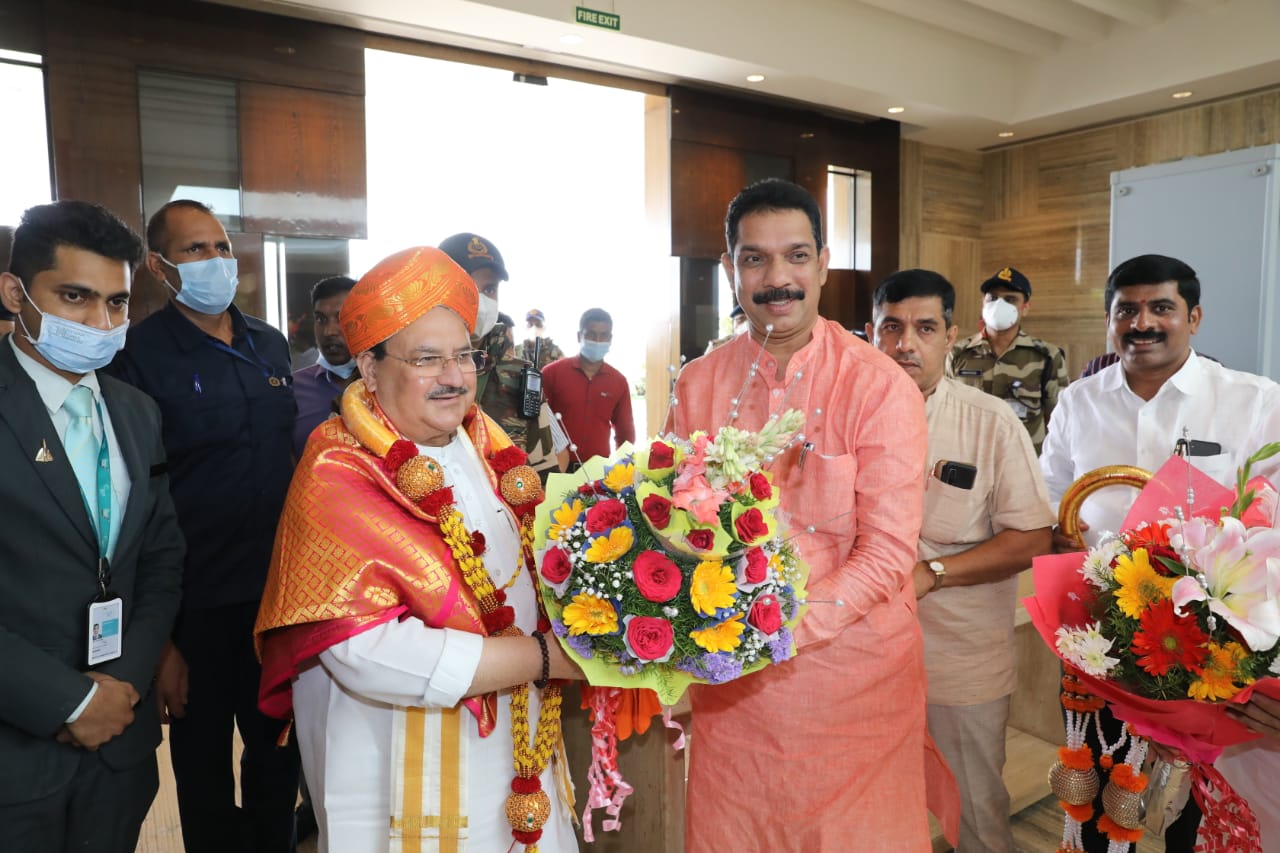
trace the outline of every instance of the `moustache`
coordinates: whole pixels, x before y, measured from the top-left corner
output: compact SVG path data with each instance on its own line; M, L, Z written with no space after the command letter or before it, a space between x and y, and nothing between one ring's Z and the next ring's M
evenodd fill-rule
M438 399L448 397L465 395L469 389L463 386L438 386L428 393L428 399Z
M804 291L796 288L769 288L753 295L752 299L753 303L759 305L774 301L790 299L796 301L803 301L805 297Z
M1165 340L1167 336L1165 334L1156 332L1132 332L1124 334L1122 340L1126 343L1151 342L1161 342Z

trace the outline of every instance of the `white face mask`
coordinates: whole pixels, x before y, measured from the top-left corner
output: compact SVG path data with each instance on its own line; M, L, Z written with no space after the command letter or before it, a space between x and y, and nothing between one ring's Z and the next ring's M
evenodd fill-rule
M987 328L998 332L1010 329L1017 323L1020 315L1018 308L1002 299L983 303L982 315L984 324Z
M499 311L498 302L494 299L482 293L479 297L479 305L474 334L475 337L483 337L496 325Z

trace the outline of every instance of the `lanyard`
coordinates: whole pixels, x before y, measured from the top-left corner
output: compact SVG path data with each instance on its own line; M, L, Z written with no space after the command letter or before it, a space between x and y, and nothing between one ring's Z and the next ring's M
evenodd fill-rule
M214 338L208 338L208 343L215 348L220 350L251 365L267 378L275 378L275 369L269 363L263 362L257 352L251 335L246 331L245 338L252 353L252 358L236 349Z
M100 596L98 600L106 600L108 587L111 581L109 559L110 541L113 525L113 520L111 511L112 493L109 452L105 419L103 415L101 405L94 401L102 433L95 470L96 474L96 508L85 499L97 537L99 549L99 559L97 565L97 576Z

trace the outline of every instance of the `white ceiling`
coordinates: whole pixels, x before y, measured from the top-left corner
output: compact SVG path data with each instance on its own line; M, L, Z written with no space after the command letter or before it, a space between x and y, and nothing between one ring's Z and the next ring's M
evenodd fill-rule
M871 116L884 116L891 105L907 108L900 116L906 137L951 147L978 149L1280 84L1280 0L778 0L576 0L622 16L620 33L573 23L575 0L220 0L224 3L353 26L369 31L600 70L661 82L710 83ZM745 77L764 73L765 82L750 85ZM580 36L580 44L563 45L561 36ZM1186 100L1172 100L1172 92L1193 91ZM997 138L1000 131L1013 131L1013 139Z

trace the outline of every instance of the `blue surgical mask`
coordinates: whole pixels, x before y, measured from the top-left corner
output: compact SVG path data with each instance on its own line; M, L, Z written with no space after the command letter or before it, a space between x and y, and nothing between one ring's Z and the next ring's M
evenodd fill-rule
M592 362L601 362L610 350L610 342L592 341L582 341L580 348L580 356L585 359Z
M347 362L337 365L332 365L322 354L318 356L317 363L325 370L339 376L343 379L348 379L352 376L356 369L356 358L349 358Z
M177 290L165 278L165 283L174 293L177 301L199 313L216 316L226 310L234 298L238 282L238 265L236 259L219 257L179 264L174 264L160 255L161 260L178 271L182 285L181 290Z
M107 330L102 330L41 311L21 285L27 300L42 317L39 338L32 338L20 316L18 318L27 339L48 362L60 370L83 375L106 366L124 346L129 320Z

